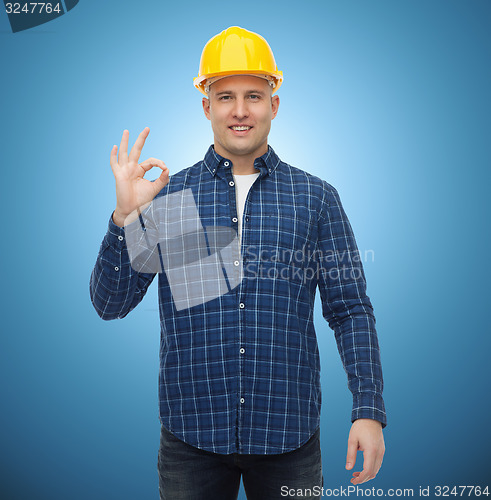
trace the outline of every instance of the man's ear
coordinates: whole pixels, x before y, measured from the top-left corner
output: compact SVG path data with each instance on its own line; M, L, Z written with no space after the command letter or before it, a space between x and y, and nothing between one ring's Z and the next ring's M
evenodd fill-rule
M208 120L210 120L210 102L209 98L203 97L202 100L202 102L204 113Z
M280 100L278 96L277 95L273 95L271 99L272 99L272 119L274 119L275 118L278 111Z

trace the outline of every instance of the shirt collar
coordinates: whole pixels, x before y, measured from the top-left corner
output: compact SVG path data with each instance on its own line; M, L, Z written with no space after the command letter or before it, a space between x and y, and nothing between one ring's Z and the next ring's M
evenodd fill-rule
M263 155L255 159L254 166L260 173L260 177L267 175L271 175L275 170L281 161L269 144L268 146L268 151ZM211 145L205 155L203 163L214 177L219 169L224 169L231 168L232 162L226 158L223 157L216 152L213 145Z

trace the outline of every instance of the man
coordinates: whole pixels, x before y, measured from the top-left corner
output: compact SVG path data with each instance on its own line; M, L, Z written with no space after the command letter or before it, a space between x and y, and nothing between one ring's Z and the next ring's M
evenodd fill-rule
M364 450L363 471L352 473L354 486L374 478L381 465L384 452L383 428L386 424L381 364L374 317L354 236L336 190L329 183L281 161L266 139L279 107L278 89L283 79L267 42L260 35L233 26L212 38L204 48L195 85L205 96L202 100L204 113L211 122L215 140L202 161L171 176L164 162L153 158L137 163L149 129L142 131L128 156L128 130L124 131L119 150L114 145L110 161L116 182L117 203L91 277L90 288L93 304L102 319L122 318L129 313L142 299L158 271L161 326L160 372L159 387L161 435L158 464L161 499L236 499L242 475L248 499L318 496L323 483L319 434L321 397L319 354L313 322L314 297L319 287L324 317L334 331L353 399L346 468L354 468L357 450ZM159 178L152 182L143 179L145 172L155 166L163 169ZM225 237L216 228L229 229L233 234Z

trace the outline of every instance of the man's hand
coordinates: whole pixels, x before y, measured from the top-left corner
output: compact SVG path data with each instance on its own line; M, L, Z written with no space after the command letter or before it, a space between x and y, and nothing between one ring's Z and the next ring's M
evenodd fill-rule
M119 150L119 156L117 145L113 146L110 157L110 163L116 182L117 205L113 215L113 222L121 227L138 218L137 209L142 210L146 207L169 181L169 171L163 161L154 158L150 158L141 163L138 163L143 146L150 130L147 126L139 135L128 156L128 148L129 130L124 130ZM146 172L155 167L162 168L162 174L153 182L143 178Z
M372 419L358 419L353 422L349 435L346 469L350 470L354 467L358 450L363 450L363 470L360 472L354 472L350 483L356 485L361 484L374 478L380 469L385 451L385 447L381 423Z

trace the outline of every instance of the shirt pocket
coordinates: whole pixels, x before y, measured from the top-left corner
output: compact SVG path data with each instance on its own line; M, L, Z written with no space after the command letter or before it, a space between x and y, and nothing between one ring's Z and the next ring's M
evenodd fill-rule
M300 265L309 259L309 250L312 246L312 234L314 226L314 219L310 212L307 208L298 207L293 210L285 211L280 209L269 209L263 215L263 219L262 223L263 231L262 239L263 245L270 254L272 259L278 262L290 265Z

